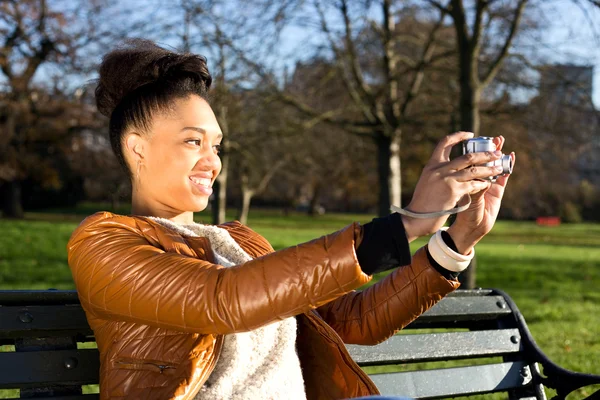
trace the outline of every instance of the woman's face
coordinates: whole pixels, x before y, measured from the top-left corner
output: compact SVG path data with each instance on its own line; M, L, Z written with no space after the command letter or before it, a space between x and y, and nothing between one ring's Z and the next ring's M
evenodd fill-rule
M212 186L221 169L221 163L218 152L222 138L222 134L213 111L207 102L199 96L193 95L185 99L177 100L170 113L160 113L154 117L150 135L136 136L132 139L127 138L127 147L141 164L139 168L139 177L136 178L138 167L135 161L131 163L134 179L133 185L137 196L142 199L148 211L154 214L179 214L204 210L212 193Z

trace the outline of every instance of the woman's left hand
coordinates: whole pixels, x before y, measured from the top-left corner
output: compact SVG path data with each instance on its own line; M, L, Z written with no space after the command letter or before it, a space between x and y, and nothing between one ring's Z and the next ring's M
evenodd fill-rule
M449 227L448 232L455 243L460 253L465 254L469 254L475 245L492 229L498 215L505 188L509 179L509 175L497 177L496 182L490 182L488 188L471 195L471 204L468 209L458 214L453 224ZM497 150L501 150L504 143L504 138L500 136L494 138ZM516 158L514 151L511 155L513 166Z

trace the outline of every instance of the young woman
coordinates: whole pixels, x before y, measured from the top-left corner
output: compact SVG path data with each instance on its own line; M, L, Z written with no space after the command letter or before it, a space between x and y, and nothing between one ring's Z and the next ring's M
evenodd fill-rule
M206 97L212 80L203 57L172 52L145 40L135 40L107 54L102 61L96 95L98 109L110 118L110 138L115 155L130 174L132 185L132 216L100 212L84 220L68 242L69 263L82 305L97 339L101 360L100 399L339 399L378 394L376 387L347 354L344 343L376 344L388 338L460 285L455 278L473 256L473 247L493 227L508 177L501 177L494 183L480 179L499 174L493 167L471 167L499 158L498 152L476 153L449 160L450 148L473 134L461 132L442 139L422 174L409 207L412 212L432 212L449 209L468 193L473 201L448 230L439 231L446 218L414 219L395 214L361 225L357 223L313 241L275 252L265 239L237 221L214 227L193 222L193 213L205 209L221 166L217 150L223 136ZM408 242L437 231L428 244L411 258ZM370 280L372 273L394 268L386 278L362 292L353 291ZM503 138L494 138L497 148L502 148Z

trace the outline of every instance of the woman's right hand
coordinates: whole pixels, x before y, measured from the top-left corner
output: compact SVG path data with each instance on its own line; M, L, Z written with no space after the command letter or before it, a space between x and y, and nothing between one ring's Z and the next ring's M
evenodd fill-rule
M477 166L499 159L501 155L501 151L469 153L456 158L451 161L449 157L453 146L474 136L472 132L457 132L447 136L438 143L430 159L424 168L417 184L411 201L405 209L419 213L437 212L454 208L461 198L468 194L473 194L489 188L491 182L482 179L502 174L496 167ZM419 219L402 215L404 226L409 242L421 236L432 234L441 228L447 220L448 215L424 219Z

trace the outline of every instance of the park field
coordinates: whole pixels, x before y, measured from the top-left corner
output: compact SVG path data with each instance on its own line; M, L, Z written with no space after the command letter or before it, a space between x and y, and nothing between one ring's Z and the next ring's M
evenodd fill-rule
M477 246L478 265L477 280L479 286L502 289L512 297L524 315L535 339L543 350L553 361L566 368L577 371L600 374L600 224L564 224L558 227L540 227L531 222L517 222L499 221L492 232ZM0 289L74 289L67 263L66 245L71 233L85 214L91 212L93 206L73 212L30 213L24 221L0 220ZM268 239L276 249L282 248L314 238L338 229L353 221L366 222L372 217L364 215L332 214L311 218L297 213L285 216L278 212L258 210L250 213L249 225ZM410 244L413 252L426 243L424 239ZM209 219L208 215L199 214L197 220ZM592 392L581 391L579 395L586 396Z

